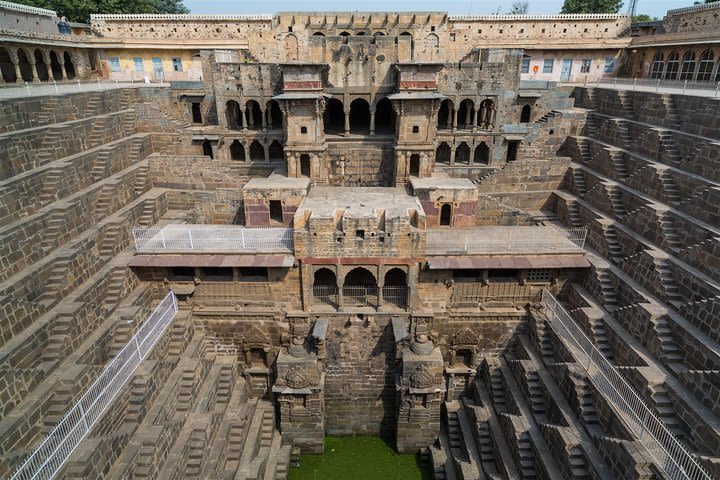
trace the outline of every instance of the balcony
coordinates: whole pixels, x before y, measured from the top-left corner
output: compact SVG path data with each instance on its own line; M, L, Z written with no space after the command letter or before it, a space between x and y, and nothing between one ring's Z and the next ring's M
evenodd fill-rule
M317 285L312 286L312 305L327 305L337 310L341 307L368 307L376 309L387 308L392 309L396 308L404 310L408 307L408 286L386 286L382 287L374 286L347 285L340 287L333 285Z
M293 229L285 227L269 228L249 228L232 225L169 225L162 227L140 227L132 228L136 251L142 253L289 253L293 253Z

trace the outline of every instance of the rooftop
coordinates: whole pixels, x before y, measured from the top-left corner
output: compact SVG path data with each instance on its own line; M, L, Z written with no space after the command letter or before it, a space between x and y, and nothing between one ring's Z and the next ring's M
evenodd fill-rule
M333 218L336 211L342 210L345 218L361 218L376 217L380 212L385 212L386 217L406 217L411 211L424 212L417 198L409 195L403 188L385 187L316 187L311 190L298 209L297 213L311 211L314 218Z

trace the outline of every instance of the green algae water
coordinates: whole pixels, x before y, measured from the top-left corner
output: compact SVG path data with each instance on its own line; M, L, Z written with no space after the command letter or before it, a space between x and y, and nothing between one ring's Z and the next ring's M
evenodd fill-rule
M288 480L432 480L432 474L429 467L421 466L418 456L410 454L399 454L380 437L357 436L359 437L325 437L325 453L321 455L301 455L300 468L290 467Z

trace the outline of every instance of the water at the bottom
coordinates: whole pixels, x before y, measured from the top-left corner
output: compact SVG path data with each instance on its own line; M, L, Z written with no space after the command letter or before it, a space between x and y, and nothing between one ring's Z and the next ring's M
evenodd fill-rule
M300 468L290 467L289 480L432 480L432 474L429 466L421 466L419 456L414 455L398 454L386 441L379 437L358 436L360 437L325 437L325 453L321 455L301 455Z

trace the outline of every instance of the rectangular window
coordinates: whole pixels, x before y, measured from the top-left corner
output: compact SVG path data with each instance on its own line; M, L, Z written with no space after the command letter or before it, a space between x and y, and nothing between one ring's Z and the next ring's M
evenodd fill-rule
M532 282L546 282L550 281L551 274L550 269L532 269L527 271L527 281Z
M138 72L144 72L143 58L139 57L134 57L133 59L135 71Z
M605 60L604 73L613 73L614 69L615 60L614 57L607 57Z
M233 268L217 267L205 267L202 271L203 275L203 279L210 281L233 281Z
M182 60L181 58L172 58L172 60L173 70L177 72L181 72L183 71Z
M110 70L113 72L119 72L121 71L119 57L110 57L109 60Z
M521 69L521 73L529 73L530 64L530 60L529 58L525 58L522 60Z
M581 62L581 67L580 72L583 73L590 73L591 61L590 59L582 59Z
M553 71L554 63L554 59L546 59L544 60L543 69L543 73L552 73Z

